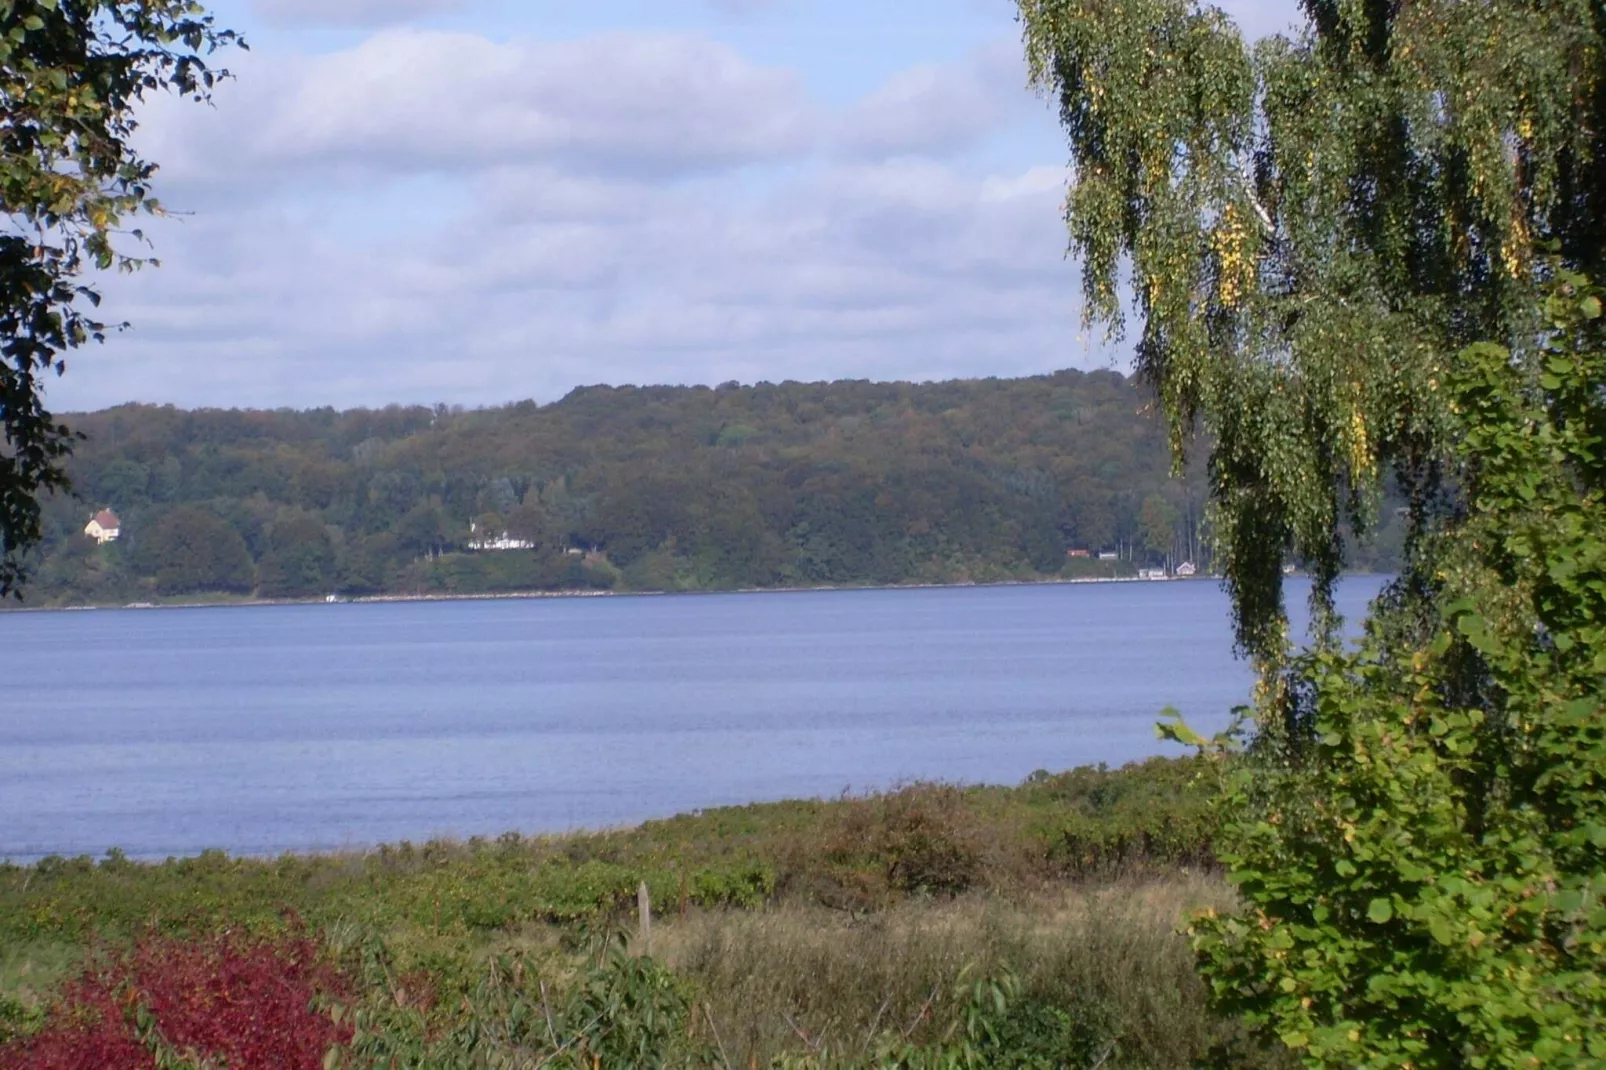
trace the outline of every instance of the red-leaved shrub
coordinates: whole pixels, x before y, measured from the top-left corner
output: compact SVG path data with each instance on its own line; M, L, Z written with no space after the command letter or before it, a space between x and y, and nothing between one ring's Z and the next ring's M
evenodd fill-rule
M315 1008L316 997L340 998L346 994L342 978L319 960L316 944L304 937L268 943L221 935L203 941L147 940L107 964L89 969L63 990L46 1029L36 1036L0 1049L0 1066L8 1070L153 1070L157 1049L209 1058L236 1070L320 1070L327 1050L350 1040L350 1033Z
M47 1027L37 1037L0 1047L0 1067L11 1070L145 1070L154 1066L154 1056L138 1039L125 1019L125 1008L118 1005L116 986L107 977L87 974L64 988Z

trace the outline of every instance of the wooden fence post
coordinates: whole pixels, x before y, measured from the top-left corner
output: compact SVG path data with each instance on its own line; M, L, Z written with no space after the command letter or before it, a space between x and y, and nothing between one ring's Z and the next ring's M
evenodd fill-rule
M648 886L643 880L638 887L638 894L639 934L646 955L650 957L652 953L651 908Z

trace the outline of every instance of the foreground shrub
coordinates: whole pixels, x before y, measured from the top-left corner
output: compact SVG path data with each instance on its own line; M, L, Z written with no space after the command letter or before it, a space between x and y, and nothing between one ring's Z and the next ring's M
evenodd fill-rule
M1257 764L1229 780L1233 818L1225 830L1223 856L1248 903L1245 913L1202 918L1195 941L1220 1006L1275 1034L1314 1066L1460 1068L1606 1065L1606 723L1606 396L1606 344L1601 335L1602 294L1579 279L1566 279L1547 308L1554 325L1536 382L1506 350L1483 345L1464 352L1446 378L1467 453L1466 514L1442 532L1436 613L1418 625L1385 618L1359 655L1325 651L1302 660L1271 696Z
M542 1066L588 1070L598 1067L656 1068L711 1065L711 1053L697 1038L686 987L654 959L629 955L621 935L601 935L586 966L573 978L555 970L549 979L525 955L514 953L493 956L470 992L450 1007L438 1008L427 976L400 976L394 966L391 947L372 937L360 948L361 998L339 1012L355 1026L348 1047L330 1059L332 1065L355 1067L407 1067L476 1070L514 1066Z
M1212 867L1215 863L1214 842L1220 819L1213 804L1215 799L1209 763L1196 759L1153 758L1121 768L1081 767L1056 775L1036 773L1021 790L1045 808L1045 824L1041 831L1048 859L1056 871L1068 876L1085 877L1143 868Z
M920 784L890 793L845 801L822 851L826 865L819 874L815 894L834 905L857 907L879 905L890 897L911 894L954 895L970 889L982 874L985 829L960 789L948 785Z
M327 1053L348 1038L350 1033L317 1009L319 1002L344 993L342 980L321 961L315 943L298 937L269 944L224 935L203 941L146 940L129 952L92 966L63 989L43 1031L0 1048L0 1064L11 1070L156 1070L179 1059L245 1070L322 1070Z

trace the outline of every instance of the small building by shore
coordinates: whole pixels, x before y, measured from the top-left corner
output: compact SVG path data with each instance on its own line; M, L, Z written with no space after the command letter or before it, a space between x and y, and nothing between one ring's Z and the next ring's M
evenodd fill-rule
M121 522L117 515L108 508L100 511L93 516L84 529L84 534L102 545L118 540L121 533Z

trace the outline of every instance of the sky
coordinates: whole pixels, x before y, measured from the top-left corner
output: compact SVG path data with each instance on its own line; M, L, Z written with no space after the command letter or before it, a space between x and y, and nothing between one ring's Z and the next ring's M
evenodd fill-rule
M146 227L162 267L102 280L104 317L133 326L75 354L46 397L61 412L135 401L223 407L377 406L394 402L476 405L555 400L578 385L839 379L916 380L1033 374L1069 367L1124 367L1125 348L1081 329L1078 280L1062 224L1067 152L1050 105L1028 90L1012 0L218 0L211 9L252 47L218 57L234 74L208 106L156 98L140 113L139 149L161 165L155 189L172 216ZM1294 16L1289 0L1233 0L1226 7L1252 35L1278 30Z

